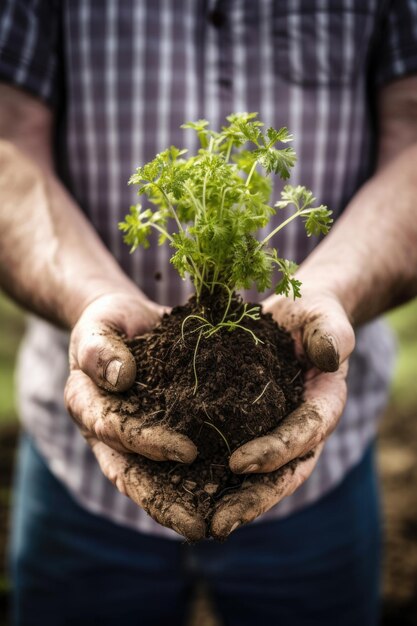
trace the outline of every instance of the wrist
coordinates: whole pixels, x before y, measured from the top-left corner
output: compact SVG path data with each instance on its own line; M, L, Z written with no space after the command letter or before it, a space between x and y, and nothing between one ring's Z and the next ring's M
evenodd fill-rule
M330 302L335 303L344 311L349 320L353 319L354 304L353 291L348 288L345 282L335 274L330 271L327 266L322 266L308 267L303 264L296 272L296 276L301 282L301 299L296 299L294 302L303 302L307 301L310 303L317 301L321 303L326 300ZM283 295L273 295L264 300L264 308L268 309L272 309L275 303L282 303ZM284 298L286 300L293 302L291 298Z
M329 267L330 263L315 263L302 265L297 273L297 277L301 282L301 294L308 295L309 299L317 296L321 299L324 297L337 302L344 311L349 320L353 321L355 316L357 292L351 284L350 278L345 272L341 272L339 268Z
M119 281L101 277L93 277L88 281L78 286L76 281L72 284L77 285L75 292L72 290L71 294L64 306L63 316L65 325L71 330L86 310L86 309L99 300L106 298L110 300L114 298L126 300L133 303L138 307L149 307L151 302L126 276L122 275Z

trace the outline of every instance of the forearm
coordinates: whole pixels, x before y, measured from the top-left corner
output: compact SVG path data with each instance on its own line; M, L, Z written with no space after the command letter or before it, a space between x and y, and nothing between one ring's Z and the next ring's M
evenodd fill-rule
M415 174L417 159L417 143L404 150L387 164L380 168L355 196L329 234L302 265L299 274L302 281L318 290L330 291L337 296L354 324L361 324L381 313L417 295L417 178Z
M130 290L139 293L115 262L72 199L55 177L46 160L42 160L40 169L27 155L31 148L24 153L17 147L18 141L0 141L0 286L26 308L64 327L72 327L87 304L101 295L106 293Z

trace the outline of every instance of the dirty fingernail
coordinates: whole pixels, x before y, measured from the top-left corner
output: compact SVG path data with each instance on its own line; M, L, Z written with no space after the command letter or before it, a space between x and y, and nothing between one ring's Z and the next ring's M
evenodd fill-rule
M339 359L340 359L335 338L329 335L327 339L330 346L327 365L329 371L336 371L339 366Z
M251 464L241 470L240 471L241 474L255 472L259 471L260 467L258 464Z
M190 449L179 450L177 449L169 449L165 452L168 459L182 463L187 464L191 463L195 458L196 455L195 450L190 447Z
M177 451L172 450L167 452L167 456L170 460L177 461L181 463L185 463L187 462L187 458L182 455Z
M231 528L229 532L229 534L230 534L236 530L241 524L239 521L237 522L235 522L235 523Z
M313 335L309 344L308 351L310 357L316 367L323 371L330 372L336 371L339 366L339 353L337 347L336 340L333 336L318 333Z
M112 359L106 366L104 375L107 382L114 387L116 386L119 378L120 371L122 366L122 362L117 359Z
M336 356L338 353L336 345L336 341L334 337L328 334L327 339L331 347L331 349L334 353Z

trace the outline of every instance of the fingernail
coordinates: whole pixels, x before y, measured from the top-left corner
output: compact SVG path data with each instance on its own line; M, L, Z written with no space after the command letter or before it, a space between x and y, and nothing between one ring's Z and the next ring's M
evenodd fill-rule
M168 456L170 460L177 461L183 463L187 462L186 461L177 451L171 451L166 455Z
M334 354L329 355L328 364L329 371L335 371L338 369L339 365L339 359L340 361L339 353L337 347L336 341L334 337L329 335L328 340L331 346L333 353Z
M260 468L261 467L257 464L251 464L242 470L241 469L241 473L249 473L258 471Z
M176 461L181 463L188 464L190 461L190 455L185 452L181 452L176 449L168 449L165 454L169 460Z
M104 375L107 382L114 387L116 386L119 378L120 371L122 366L122 362L117 359L112 359L106 366Z
M235 522L235 523L231 528L229 532L229 534L230 534L236 530L241 524L239 521L237 522Z

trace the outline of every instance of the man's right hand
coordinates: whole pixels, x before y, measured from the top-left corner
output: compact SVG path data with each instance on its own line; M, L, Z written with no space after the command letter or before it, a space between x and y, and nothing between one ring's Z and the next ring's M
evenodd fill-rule
M52 133L54 121L52 111L40 100L16 88L0 83L0 287L25 308L61 327L72 329L70 352L70 374L65 393L67 407L91 446L103 472L120 490L145 509L160 523L171 527L189 538L202 538L205 529L203 521L176 504L168 505L175 497L161 501L155 493L155 483L148 471L144 458L192 462L197 454L195 446L189 439L162 426L142 427L134 412L126 419L120 417L121 397L118 392L127 391L135 380L136 368L134 359L122 340L122 336L131 337L148 332L159 319L164 309L148 301L122 271L66 189L58 180L53 166ZM166 477L165 463L156 466L162 478ZM172 488L168 477L165 493ZM100 294L91 302L91 293Z
M204 520L175 502L175 497L168 499L173 503L166 507L161 507L155 492L155 482L140 457L133 455L140 455L156 461L170 460L190 464L197 455L197 448L187 437L162 425L144 426L135 414L133 405L131 415L121 417L122 399L119 394L130 389L135 382L136 374L135 360L122 337L129 338L149 332L159 320L165 309L128 291L99 297L86 307L72 331L70 343L70 374L65 391L66 407L91 447L104 474L123 493L144 509L158 522L175 530L186 537L196 540L201 539L205 532Z

